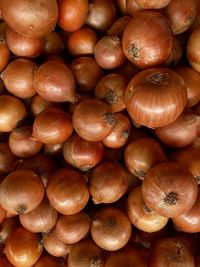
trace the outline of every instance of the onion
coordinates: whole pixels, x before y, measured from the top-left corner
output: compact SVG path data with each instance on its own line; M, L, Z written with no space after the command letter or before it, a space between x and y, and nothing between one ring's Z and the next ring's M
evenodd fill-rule
M130 172L138 177L143 180L152 167L156 166L158 164L167 160L162 148L158 142L152 138L148 137L143 137L145 138L139 138L130 142L126 147L124 151L124 160L126 165Z
M45 155L50 156L57 156L62 154L63 148L63 143L59 143L57 144L44 144L43 149Z
M10 149L8 143L0 143L0 173L5 174L3 173L8 173L13 171L15 166L17 162L17 159L15 155L14 156Z
M61 54L64 49L64 45L63 41L61 37L58 32L53 31L44 37L44 44L43 53L45 56Z
M73 131L73 126L72 124L70 115L63 110L62 109L54 108L47 108L37 115L33 123L33 129L32 138L33 140L48 144L55 144L60 143L65 141L69 138Z
M81 29L74 32L70 34L69 38L67 40L67 47L70 54L74 56L89 55L93 55L94 53L94 48L96 43L98 39L97 34L92 30L86 27L81 28Z
M125 92L128 81L128 80L125 75L120 74L116 73L111 73L106 75L102 78L100 80L97 84L95 90L95 98L100 100L104 100L106 102L110 105L113 112L119 112L126 108L125 99L124 101Z
M116 4L117 8L120 13L120 14L125 15L127 14L127 3L126 2L128 1L124 0L116 0L114 3Z
M44 239L44 247L48 253L55 257L60 257L64 256L69 253L70 247L68 244L66 244L58 239L57 234L56 236L55 230L53 230L47 234Z
M39 259L33 266L34 267L48 267L46 266L51 267L61 267L60 264L60 263L59 259L56 258L48 254L44 255L46 254L42 255L41 255Z
M168 58L172 50L173 44L173 36L168 22L165 17L161 14L155 11L144 11L136 14L130 21L124 31L122 41L124 52L127 58L134 63L137 67L142 68L146 68L161 64Z
M77 213L81 211L86 205L89 199L89 194L86 182L83 175L76 170L64 168L58 170L52 174L46 188L47 196L51 204L56 210L62 214L67 215L72 215Z
M130 16L126 15L128 16L123 16L118 18L109 29L108 28L107 34L113 36L118 36L120 38L122 37L123 33L124 30L127 25L131 19L131 16Z
M180 62L182 58L183 54L183 48L181 42L177 37L178 36L174 36L173 45L172 51L170 55L165 62L165 66L173 66L171 67L177 66Z
M86 171L92 168L98 164L102 159L104 154L104 147L102 143L100 142L92 142L82 139L79 135L75 134L74 134L64 143L63 150L63 154L64 158L68 163L77 168L83 171Z
M1 184L0 191L0 202L3 208L10 212L14 214L21 214L30 211L34 209L39 205L43 198L44 194L44 188L41 180L37 174L33 171L24 169L25 170L17 170L13 172L6 176Z
M176 120L169 124L162 127L156 129L155 132L159 139L169 146L174 147L184 147L191 144L196 138L199 134L200 124L200 116L194 113L193 111L189 110L185 110Z
M146 126L150 128L154 128L164 126L172 122L178 118L184 109L186 104L187 98L187 90L184 82L180 75L172 70L165 68L153 68L146 70L142 71L134 76L132 80L128 84L125 95L125 101L127 108L127 110L132 119L137 123Z
M46 100L54 102L63 102L67 101L71 102L75 102L77 97L75 91L75 83L74 78L68 66L62 62L55 59L53 61L53 59L43 63L35 72L34 77L34 83L35 89L40 96Z
M0 222L1 224L4 219L6 215L7 211L4 209L3 208L0 204Z
M106 203L112 203L120 199L125 193L128 187L127 173L125 169L120 165L116 163L107 161L100 163L98 166L93 169L89 178L89 188L92 199L95 204Z
M77 30L81 28L84 24L86 22L87 16L89 9L89 5L88 0L61 0L63 1L58 1L59 10L58 25L63 29L68 32L72 32Z
M58 220L56 225L55 232L57 237L63 242L69 244L73 244L78 242L86 236L90 229L90 220L89 216L85 213L81 212L73 215L61 215Z
M153 247L152 247L149 259L148 264L149 267L159 267L164 266L177 267L181 267L185 266L190 267L195 267L194 258L192 254L184 244L178 240L177 239L168 237L169 238L165 238L161 239L154 243Z
M124 247L128 242L131 236L132 231L131 226L131 224L125 213L120 210L120 209L113 207L109 206L111 207L105 207L98 211L93 218L91 226L91 234L94 241L97 245L105 250L111 251L115 251L120 249Z
M4 37L0 36L0 71L1 71L5 68L8 63L10 59L10 51L5 41Z
M144 180L142 186L142 192L144 201L147 206L155 211L159 214L166 217L176 217L189 210L194 204L196 200L198 192L198 189L196 181L192 174L186 169L176 163L166 162L167 163L162 163L154 167L149 171Z
M148 207L145 203L143 199L141 186L138 187L134 188L129 194L127 201L127 213L132 224L139 229L146 232L150 233L158 231L162 229L167 224L168 220L169 219L158 214L153 210Z
M38 57L41 53L43 49L44 45L44 39L42 38L29 38L16 32L12 29L9 27L8 26L5 34L6 42L8 46L10 51L15 55L22 57L34 58Z
M11 264L6 257L7 256L0 256L0 266L13 267L15 266Z
M9 238L14 229L18 226L19 222L18 223L18 218L16 215L15 217L7 218L6 217L0 225L0 244L5 244L7 239Z
M143 10L143 9L139 7L136 1L137 0L126 0L127 9L128 13L132 16L135 16L135 14Z
M72 61L70 67L75 79L77 86L77 90L82 93L92 92L98 82L102 77L103 76L103 72L94 59L90 57L78 57Z
M200 41L199 35L200 31L200 28L198 28L192 32L189 38L188 38L186 51L187 57L188 60L193 69L200 73L200 53L199 49Z
M139 7L145 9L160 9L165 7L172 1L170 0L152 0L154 1L150 0L135 0Z
M33 38L38 38L46 35L53 30L56 24L58 16L58 10L57 1L55 0L50 1L42 0L35 1L35 0L26 1L24 0L12 0L8 2L7 0L1 0L1 9L3 17L7 24L17 32L25 36Z
M7 239L5 247L5 253L8 259L14 266L19 267L28 267L33 265L39 258L42 252L43 247L42 246L40 241L37 235L33 233L28 231L22 227L17 227L12 233L8 239Z

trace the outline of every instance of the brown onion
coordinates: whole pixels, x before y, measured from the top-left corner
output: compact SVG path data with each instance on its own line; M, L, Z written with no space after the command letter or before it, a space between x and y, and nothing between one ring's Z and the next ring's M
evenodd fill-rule
M9 238L14 229L18 226L19 222L18 223L18 218L16 215L15 217L7 218L6 217L0 225L0 244L5 244L7 239Z
M110 134L115 125L116 121L115 117L111 110L110 106L102 101L95 99L87 99L89 100L85 100L78 104L73 114L72 120L75 131L84 139L88 140L89 141L100 141Z
M173 66L171 67L177 66L180 62L182 58L183 54L183 48L180 40L175 36L174 36L172 51L170 55L165 62L165 66Z
M58 16L58 10L57 1L55 0L48 1L44 0L38 0L37 2L34 0L27 1L21 0L13 0L8 2L7 0L1 0L1 9L3 17L7 24L17 32L25 36L33 38L38 38L44 36L53 30L56 24Z
M167 224L168 220L168 218L162 216L157 213L146 205L143 199L141 186L135 188L129 193L127 201L127 213L132 224L139 229L149 233L158 231L162 229Z
M125 246L128 242L131 236L132 229L131 228L131 224L128 218L125 214L124 212L117 208L113 207L109 206L111 207L105 207L96 213L92 221L91 228L91 234L94 241L97 245L105 250L111 251L115 251L120 249Z
M88 92L92 92L94 89L99 80L103 77L103 72L102 70L94 59L90 57L78 57L72 61L70 67L75 79L78 91L81 92L87 93Z
M107 34L113 36L119 36L117 37L121 38L123 34L123 32L125 28L129 22L131 18L131 16L123 16L121 17L120 17L115 21L111 27L111 28L108 29Z
M52 256L53 255L46 254L42 254L44 255L41 255L39 259L33 266L34 267L48 267L46 266L51 267L61 267L60 264L60 259L58 259Z
M169 25L165 17L161 14L155 11L144 11L136 14L130 21L124 31L122 41L124 52L127 58L134 63L137 67L142 68L146 68L154 66L163 63L169 56L172 50L173 44L173 36Z
M72 215L61 215L58 220L56 224L55 231L57 237L63 242L69 244L73 244L78 242L86 236L90 229L90 218L86 213L82 212Z
M0 202L3 208L15 214L21 214L30 211L34 209L39 205L43 198L44 194L44 187L41 180L37 174L33 171L24 169L25 170L17 170L11 173L5 177L1 184L0 191Z
M44 44L43 53L46 56L50 55L54 55L61 54L64 49L64 44L62 39L58 32L53 31L44 37Z
M104 147L102 143L100 142L92 142L85 140L78 135L74 134L64 143L63 150L63 155L66 162L79 169L85 171L90 169L97 165L102 159L104 154Z
M193 111L189 110L185 110L176 120L169 124L162 127L157 128L155 131L156 134L160 140L169 146L174 147L184 147L191 144L196 138L199 134L200 126L200 116L194 113Z
M187 54L187 58L190 64L193 68L195 70L200 73L200 53L199 49L200 41L200 28L197 28L197 29L193 31L188 39L187 44L186 52Z
M6 256L0 256L0 266L4 267L2 266L9 267L13 267L15 266L11 264L8 260Z
M120 165L116 163L107 161L101 163L93 169L91 174L89 178L89 188L92 199L95 204L106 203L112 203L118 200L124 195L126 191L128 186L127 173L125 169Z
M165 7L172 1L170 0L135 0L139 7L145 9L160 9Z
M116 4L117 8L120 13L120 14L125 15L127 14L127 5L126 0L117 0L113 2Z
M161 239L154 243L151 250L149 259L148 264L149 267L159 267L163 266L178 267L195 267L195 265L194 258L192 254L184 244L180 241L174 238L173 238L168 237L166 238Z
M104 267L104 259L103 250L99 247L90 239L85 239L75 244L70 247L70 251L68 257L68 267Z
M63 110L62 109L54 108L47 108L37 115L33 123L33 131L32 138L33 140L48 144L55 144L63 142L69 138L73 131L73 126L72 124L70 115Z
M77 213L81 211L86 205L89 199L89 193L88 188L83 175L76 170L72 169L63 168L58 170L52 174L48 182L46 190L47 196L51 204L56 210L62 214L67 215L72 215Z
M136 1L137 0L126 0L127 9L128 13L132 16L135 16L135 14L143 10L143 9L139 7Z
M5 41L4 37L0 36L0 71L1 71L5 68L8 63L10 59L10 51Z
M95 91L95 98L100 100L104 100L106 102L110 105L113 112L119 112L126 108L124 97L125 97L125 92L128 81L127 77L125 75L116 73L111 73L106 75L101 79L100 79L96 86Z
M155 211L159 214L166 217L176 217L189 210L194 204L196 200L198 192L198 189L196 181L192 174L186 169L179 164L170 162L169 162L159 164L151 169L146 176L143 182L142 187L143 199L147 206Z
M7 239L5 247L5 253L8 259L14 266L19 267L29 267L33 265L39 258L42 252L43 247L40 240L37 235L33 233L28 231L22 227L17 227L12 233L8 239Z
M115 20L116 18L116 9L114 5L111 0L91 0L89 6L89 13L87 19L87 25L92 28L97 32L106 32L111 26Z
M5 36L6 31L8 26L6 22L1 20L0 23L0 34L1 36ZM1 10L0 12L0 18L1 16Z
M70 54L74 56L89 55L93 55L94 53L94 48L96 43L98 39L97 34L92 30L88 28L84 27L70 34L69 38L67 40L67 47Z
M160 163L167 160L167 159L162 148L158 142L152 138L148 137L143 137L145 138L139 138L130 142L127 146L124 151L124 160L127 167L131 173L135 175L141 179L144 179L146 175L151 168Z
M13 171L15 166L17 162L17 158L16 157L11 151L9 147L8 143L0 143L0 173L8 173Z
M63 143L59 143L57 144L44 144L43 147L44 154L48 156L57 156L62 154L63 148Z
M3 210L3 208L0 204L0 224L1 224L5 217L7 212L4 208Z
M15 55L22 57L34 58L38 57L41 53L43 49L44 45L44 39L42 38L29 38L16 32L12 29L9 27L7 27L6 34L5 33L6 42L8 46L10 51Z
M179 74L172 70L165 68L154 68L145 70L135 75L129 83L126 90L125 97L125 101L127 108L128 113L135 122L142 125L152 128L160 127L168 124L172 122L179 117L185 107L187 99L187 90L184 82L182 78Z
M74 78L68 66L64 63L58 60L54 59L47 61L40 66L35 72L34 79L34 83L35 89L40 96L46 100L54 102L63 102L67 101L71 102L75 102L77 97L76 95L75 88L75 83Z

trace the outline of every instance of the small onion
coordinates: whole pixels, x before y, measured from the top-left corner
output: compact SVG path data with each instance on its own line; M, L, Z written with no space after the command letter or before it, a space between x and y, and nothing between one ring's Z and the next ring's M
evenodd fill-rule
M44 47L42 53L43 55L47 56L52 55L56 55L61 54L64 49L64 44L61 37L58 32L53 31L44 37Z
M45 155L50 156L57 156L62 154L63 148L63 143L59 143L57 144L44 144L43 149Z
M200 41L200 28L197 28L197 29L193 31L188 39L187 44L186 52L187 54L187 58L189 62L193 69L200 73L200 53L199 49Z
M180 62L183 56L183 48L181 42L177 37L178 36L174 36L172 51L170 55L165 62L165 66L173 66L171 67L177 66Z
M129 22L131 18L131 16L126 15L128 16L123 16L118 18L109 29L108 28L107 34L113 36L119 36L117 37L121 38L123 34L123 32L125 28Z
M5 68L8 63L10 59L10 51L5 41L4 37L0 36L0 71L1 71Z
M34 267L48 267L46 266L51 267L61 267L60 265L60 261L56 258L51 255L48 254L44 255L46 254L42 255L41 255L39 259L33 266Z
M116 3L117 8L120 13L120 14L125 15L127 14L127 3L126 2L128 1L124 0L117 0L115 1Z
M9 147L8 143L0 143L0 173L4 174L5 173L9 173L13 171L15 166L17 162L17 158L11 151Z
M5 244L7 239L8 239L13 231L18 225L19 223L18 218L16 215L15 217L7 218L6 217L0 225L0 244Z

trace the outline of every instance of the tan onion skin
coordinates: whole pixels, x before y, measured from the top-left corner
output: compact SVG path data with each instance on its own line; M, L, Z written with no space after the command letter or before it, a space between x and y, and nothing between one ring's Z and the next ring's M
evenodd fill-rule
M55 232L58 238L62 241L67 244L73 244L78 242L86 236L90 229L90 218L87 214L83 212L79 212L79 213L72 215L61 215L56 223Z
M14 266L19 267L29 267L33 265L39 258L42 252L43 248L41 244L40 240L37 235L33 233L28 231L22 227L20 226L14 230L9 238L7 239L5 247L5 253L8 259Z
M90 239L85 239L71 246L70 251L68 257L68 267L89 267L93 266L98 267L104 267L104 259L103 250L99 247Z
M170 0L135 0L133 1L137 1L136 2L140 8L147 9L160 9L165 7L172 1Z
M52 31L47 35L45 36L44 41L44 47L42 53L42 54L46 56L57 55L61 54L65 47L62 39L59 33Z
M127 213L132 224L137 227L137 229L150 233L158 231L165 227L169 219L158 214L153 210L148 208L143 199L141 186L135 188L129 193L127 201Z
M34 209L39 205L43 198L44 194L44 187L42 182L39 176L33 171L24 169L25 170L17 170L12 172L6 176L1 184L0 191L0 202L4 209L15 214L21 214L30 211Z
M123 211L117 208L108 206L103 208L94 215L91 225L91 235L95 243L100 247L105 250L111 251L115 251L120 249L124 247L128 242L131 236L132 230L130 221Z
M179 164L170 162L166 162L157 165L150 170L144 180L142 184L142 192L144 201L146 205L155 211L159 214L166 217L176 217L189 210L194 204L196 200L198 192L198 189L196 181L193 175L186 169Z
M60 267L60 263L59 259L52 256L48 254L45 254L41 255L39 259L33 266L34 267Z
M21 225L26 229L32 232L36 233L43 232L41 233L46 233L50 231L55 225L57 221L58 217L58 213L57 212L50 204L46 196L45 196L40 204L33 210L29 212L24 214L20 214L19 218L20 220Z
M133 16L137 13L143 10L144 9L140 8L136 2L136 0L126 0L127 10L130 15Z
M187 90L184 82L180 75L170 69L166 68L150 68L150 69L142 71L134 76L127 86L125 94L125 101L127 108L128 113L135 122L150 128L155 128L164 126L172 122L178 118L184 109L186 105L187 99Z
M52 174L48 182L46 190L47 196L51 204L56 210L62 214L67 215L72 215L77 213L81 211L86 205L89 199L89 193L87 185L84 177L81 173L76 170L64 168L58 170Z
M0 244L5 244L7 239L9 238L14 229L18 226L19 222L19 221L17 216L16 216L9 218L5 218L0 225Z
M192 32L187 42L187 46L186 50L187 58L192 68L198 72L199 74L200 72L200 53L199 49L200 41L199 32L200 34L200 29L198 28Z

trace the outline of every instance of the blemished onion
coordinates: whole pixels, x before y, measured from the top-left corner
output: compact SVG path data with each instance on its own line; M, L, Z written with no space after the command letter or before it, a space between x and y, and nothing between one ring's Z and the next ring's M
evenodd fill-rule
M30 211L34 209L39 205L43 198L44 194L44 187L42 182L39 176L34 172L30 170L24 170L17 170L7 175L4 179L1 184L0 191L0 202L3 208L12 213L17 214L21 214Z
M121 267L125 267L123 266L130 267L136 266L141 267L147 267L148 253L146 249L144 248L133 246L128 246L118 251L110 253L108 256L108 257L105 262L105 267L115 267L113 266Z
M199 135L200 125L200 116L196 114L191 110L185 110L176 120L169 124L159 128L155 129L155 132L158 138L163 142L169 146L174 147L184 147L191 144Z
M137 176L138 177L143 180L150 169L156 165L167 160L166 156L162 148L158 142L154 139L149 137L142 137L144 138L139 138L130 142L126 147L124 151L124 160L127 167L132 174Z
M178 65L180 62L182 58L183 54L183 48L181 43L179 39L175 36L174 36L172 51L170 55L165 62L165 66L169 66L173 67Z
M9 173L13 171L15 166L17 162L17 158L11 151L9 147L8 143L0 143L0 173L4 174L5 173Z
M119 112L126 108L125 99L124 101L126 87L128 83L128 80L126 76L122 74L116 73L110 73L101 78L97 84L95 90L95 98L104 101L110 105L113 112Z
M37 141L31 140L30 138L32 134L32 127L30 126L19 126L21 127L17 127L10 133L8 143L9 143L9 147L12 152L15 156L23 158L30 157L35 155L40 151L42 147L42 143Z
M91 235L94 241L97 245L105 250L111 251L115 251L120 249L124 247L128 242L131 236L132 230L130 221L124 212L117 208L111 206L109 207L105 207L103 208L99 211L97 211L93 218L91 225Z
M124 31L122 39L123 49L125 54L128 59L134 63L137 67L141 68L145 68L152 67L156 65L161 64L168 58L172 50L173 44L173 36L169 25L166 19L162 14L155 11L143 11L136 14L130 21L126 27Z
M104 154L104 147L102 143L100 142L92 142L85 140L78 135L74 134L64 143L63 148L63 155L66 162L79 169L85 171L90 169L97 165L102 159Z
M75 81L70 69L69 68L65 63L55 59L53 59L43 63L35 72L34 77L34 83L35 89L40 96L46 100L54 102L75 102L77 98L75 90Z
M140 8L136 2L136 0L126 0L127 9L128 13L132 16L135 16L135 14L143 10L144 9Z
M197 2L196 0L192 0L189 2L186 0L171 0L169 4L165 7L164 13L169 20L171 27L172 30L174 34L179 34L185 32L193 23L196 17L197 13ZM140 0L135 0L138 1L142 1Z
M5 41L5 38L2 36L0 36L0 71L1 71L5 68L8 63L10 59L10 55L11 55L10 51Z
M98 267L104 267L104 259L103 250L99 247L90 239L85 239L75 244L70 247L70 251L68 257L68 267L89 267L93 266Z
M112 113L111 108L109 105L100 100L94 99L87 99L89 100L85 100L78 104L73 114L72 119L73 125L75 130L78 134L82 138L93 142L102 141L105 137L109 135L114 127L116 122L115 115Z
M51 204L56 210L62 214L67 215L72 215L77 213L81 211L86 205L89 199L89 193L87 185L84 177L81 173L76 170L72 169L63 168L59 169L52 174L48 182L46 190L47 196Z
M199 36L200 32L200 28L198 28L192 32L188 39L187 44L186 52L187 54L187 58L189 62L193 69L200 73L200 50L199 52L200 38Z
M38 57L41 53L43 49L44 45L44 39L42 38L29 38L18 33L9 27L8 26L6 32L5 36L6 42L8 46L10 51L15 55L22 57L34 58Z
M94 50L94 56L96 61L98 65L104 69L113 69L123 65L125 61L125 55L122 47L122 43L120 38L116 35L109 35L102 37L96 44Z
M44 47L42 53L42 54L46 56L53 55L57 55L61 54L64 49L64 44L62 39L59 33L53 31L44 37Z
M82 212L72 215L61 215L56 223L55 232L58 238L59 239L65 243L69 244L73 244L78 242L85 237L88 233L90 229L90 218L86 213Z
M139 7L145 9L160 9L165 7L172 1L170 0L152 0L154 1L150 0L135 0Z
M142 184L142 192L144 201L148 207L152 209L162 216L169 217L176 217L189 210L194 204L196 200L198 192L198 189L196 181L193 175L186 169L180 165L176 163L170 162L166 162L157 165L150 170L146 176Z
M188 146L173 152L172 152L171 156L171 160L178 163L189 170L192 173L195 178L197 183L200 184L200 164L199 166L200 158L200 151L191 146Z
M19 218L20 220L21 225L26 229L32 232L36 233L43 232L41 233L46 233L50 231L56 224L58 218L58 214L56 210L51 206L47 198L48 197L44 197L41 203L33 210L29 212L24 214L20 214Z
M7 211L4 209L3 208L0 204L0 222L1 224L4 219L6 215Z
M60 143L65 141L69 138L73 131L73 124L72 126L71 118L69 114L63 110L58 108L47 108L44 110L36 116L34 121L33 124L33 129L32 138L33 140L48 144L55 144Z
M52 230L52 231L47 234L44 238L44 247L48 253L55 257L60 257L65 256L69 253L70 247L71 246L61 241L57 236L55 232L55 229Z
M80 29L85 23L86 22L89 9L89 4L88 0L64 0L58 2L59 10L58 25L63 29L68 32L73 32Z
M98 38L97 34L93 30L86 27L84 27L70 34L69 38L67 40L67 47L70 54L74 56L89 55L93 55L94 53L94 48Z
M146 232L150 233L158 231L165 227L169 219L158 214L153 210L148 207L145 203L143 199L141 186L135 188L129 193L127 201L127 213L132 224L138 228L139 229Z
M115 20L116 18L116 9L111 0L91 0L89 6L89 11L87 19L87 25L92 28L97 32L106 32L111 26Z
M0 244L5 244L7 239L8 239L13 231L19 224L18 218L16 215L15 217L7 218L6 217L0 225Z
M121 38L123 34L123 32L125 28L129 22L131 18L131 16L126 15L128 16L123 16L118 18L109 29L108 28L107 34L113 36L119 36L117 37Z
M51 267L61 267L60 263L60 259L56 258L51 255L47 254L42 254L44 255L41 255L39 259L33 266L34 267L48 267L46 266Z
M89 188L92 199L95 204L106 203L112 203L120 199L125 193L128 187L128 182L127 175L128 177L126 170L119 164L113 162L105 161L103 162L102 162L92 170L91 174L89 177Z
M50 156L57 156L62 154L63 150L63 143L60 143L56 144L44 144L43 147L43 151L45 155Z
M28 267L33 265L39 258L42 252L43 248L41 241L36 234L30 232L22 227L17 227L12 233L8 239L7 239L5 247L5 253L8 259L14 266L19 267Z
M130 121L128 117L122 113L118 113L115 115L116 119L116 123L111 133L102 141L105 146L112 148L119 148L124 146L128 140L131 130L131 125Z
M187 99L187 90L184 81L180 75L174 71L170 69L166 68L150 68L150 69L142 71L134 76L127 86L125 94L125 101L127 108L127 110L132 119L137 123L145 126L151 128L161 127L170 123L177 119L185 108Z
M93 92L94 89L99 80L103 77L103 71L97 63L92 57L87 57L83 56L85 57L79 57L73 60L71 63L70 67L75 79L77 87L77 91L82 93Z
M148 264L149 267L159 267L163 266L178 267L195 267L194 257L187 247L180 241L172 237L165 238L161 239L154 243L151 249Z
M50 1L42 0L35 1L35 0L28 1L20 0L13 0L8 2L5 0L1 0L1 9L3 17L7 24L13 29L17 32L25 36L33 38L37 38L42 37L46 35L53 30L56 25L57 20L58 16L58 10L57 1L55 0Z

